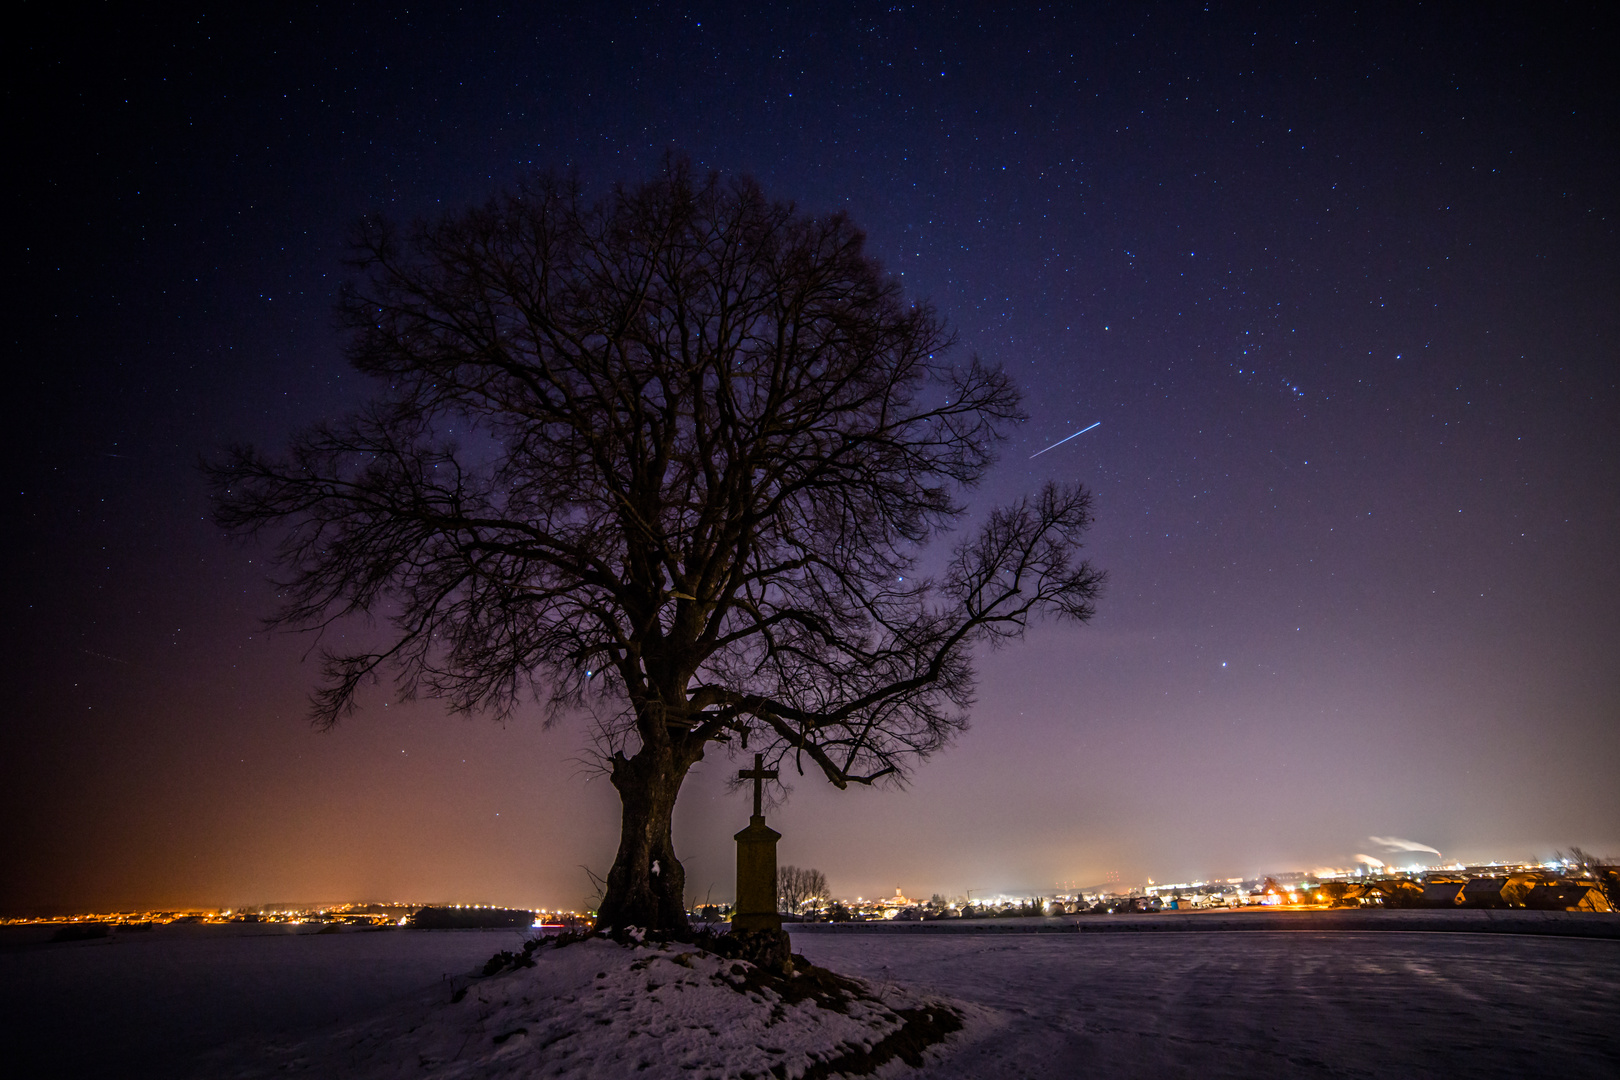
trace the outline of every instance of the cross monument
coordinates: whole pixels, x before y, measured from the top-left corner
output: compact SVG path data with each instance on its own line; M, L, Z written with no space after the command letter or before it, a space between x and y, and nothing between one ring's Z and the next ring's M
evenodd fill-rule
M733 931L753 931L768 930L779 934L782 929L776 903L776 847L781 835L766 826L762 811L762 781L778 778L778 771L763 768L763 754L755 754L754 768L739 771L740 779L753 780L753 813L748 827L735 834L737 852L736 904L732 921Z
M762 762L762 754L756 753L754 766L752 770L740 770L739 775L740 779L753 780L753 817L763 819L762 810L762 781L770 779L776 779L779 775L777 770L764 770Z

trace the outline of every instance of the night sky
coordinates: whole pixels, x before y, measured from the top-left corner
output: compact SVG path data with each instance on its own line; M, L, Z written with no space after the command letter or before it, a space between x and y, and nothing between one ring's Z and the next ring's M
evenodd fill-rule
M397 898L577 907L617 845L618 799L582 767L583 724L542 729L537 708L504 727L376 692L332 734L308 726L309 640L261 631L276 603L262 549L228 541L211 522L199 462L239 439L278 449L297 428L358 406L369 387L344 366L333 310L350 228L367 211L407 220L467 206L539 168L575 169L591 188L649 176L670 147L815 212L846 209L911 296L931 298L973 352L1014 372L1029 410L973 504L977 511L1061 477L1095 489L1097 522L1086 554L1111 576L1092 625L1040 627L1023 644L984 656L972 731L899 790L838 793L817 776L794 777L773 815L783 862L822 868L837 895L1016 892L1351 865L1357 853L1391 858L1371 837L1404 837L1462 860L1538 857L1571 844L1620 855L1620 441L1617 97L1613 51L1597 5L1392 5L1382 14L1295 5L895 6L817 3L762 9L584 4L424 11L335 5L250 20L228 7L31 4L6 39L8 167L4 654L12 675L0 729L0 911ZM747 795L726 789L739 763L713 752L685 784L675 832L693 899L731 897L733 832L747 822ZM1039 449L1099 420L1100 426L1032 460Z

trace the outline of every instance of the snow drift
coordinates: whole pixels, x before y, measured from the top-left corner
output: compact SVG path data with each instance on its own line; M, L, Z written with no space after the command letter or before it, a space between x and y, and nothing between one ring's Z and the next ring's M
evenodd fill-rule
M437 997L295 1045L225 1048L209 1056L203 1073L241 1077L315 1075L363 1078L558 1077L566 1078L749 1077L809 1080L836 1075L863 1075L890 1063L922 1064L926 1050L962 1028L965 1015L979 1010L853 979L805 964L785 977L681 943L621 945L601 937L495 958L486 969L494 973L458 981Z

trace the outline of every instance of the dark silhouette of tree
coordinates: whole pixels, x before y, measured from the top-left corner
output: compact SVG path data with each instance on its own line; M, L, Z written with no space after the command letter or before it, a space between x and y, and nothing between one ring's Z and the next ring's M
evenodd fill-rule
M1322 882L1317 891L1331 904L1337 906L1346 902L1346 898L1351 892L1351 884L1341 881Z
M1561 852L1554 852L1560 861L1573 869L1577 874L1590 875L1602 861L1591 855L1578 846L1571 845L1565 858Z
M1594 879L1612 907L1620 911L1620 860L1595 856L1578 846L1570 845L1567 857L1561 852L1555 851L1555 861L1566 862L1578 875Z
M777 869L778 910L801 915L807 904L830 899L827 881L823 873L815 868L799 868L788 864Z
M923 545L960 519L959 494L983 477L1003 425L1021 416L1010 379L976 360L955 368L943 358L952 338L930 305L911 303L863 250L863 234L842 215L810 216L768 199L748 180L696 179L683 161L670 160L659 178L588 203L571 183L542 178L477 208L400 231L380 220L364 223L354 244L357 279L340 302L351 364L380 386L373 403L344 421L307 430L279 460L239 447L213 468L218 522L240 535L275 527L285 603L274 623L319 630L352 613L387 615L392 628L381 648L326 653L312 718L328 727L355 708L357 690L388 670L401 694L443 697L454 710L506 717L527 696L548 704L548 720L584 708L595 716L602 760L623 803L622 837L598 913L599 925L684 928L684 873L671 845L671 814L684 777L710 745L733 740L819 770L837 787L896 779L962 730L973 687L972 649L1019 636L1035 614L1089 619L1102 576L1074 554L1091 515L1088 492L1055 484L995 512L930 578L913 573Z

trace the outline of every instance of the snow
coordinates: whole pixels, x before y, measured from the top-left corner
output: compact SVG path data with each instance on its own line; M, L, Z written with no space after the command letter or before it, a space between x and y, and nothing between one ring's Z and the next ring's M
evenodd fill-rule
M814 1066L872 1046L902 1028L905 1019L895 1011L925 1005L918 997L891 985L872 999L839 999L837 1008L824 1007L815 998L789 1002L770 988L749 985L752 965L677 945L622 946L602 938L536 952L533 965L471 982L449 997L437 996L300 1043L259 1048L237 1045L213 1053L203 1069L205 1075L242 1077L299 1075L377 1078L433 1076L437 1078L556 1077L572 1080L609 1080L634 1074L650 1078L803 1076Z
M524 935L517 931L362 931L320 935L315 928L251 924L224 926L171 925L140 933L117 931L108 939L50 945L51 927L7 927L0 935L0 1030L17 1069L0 1068L0 1073L29 1077L173 1077L184 1075L199 1051L245 1035L273 1042L322 1029L339 1021L393 1008L452 977L464 976L499 950L515 948Z
M1542 1076L1606 1078L1620 1077L1620 940L1474 933L1254 931L1248 932L1076 933L798 933L794 946L814 963L872 980L901 980L916 992L938 992L978 1006L993 1018L914 1076L1058 1078L1453 1075L1473 1078Z
M543 1076L740 1076L774 1066L791 1076L851 1045L869 1046L897 1026L896 1011L931 997L956 1002L967 1027L927 1054L920 1070L893 1060L876 1075L892 1077L1152 1077L1428 1075L1606 1077L1620 1074L1620 940L1499 933L1339 930L1211 932L1091 933L1033 920L943 933L898 925L853 932L829 927L793 927L794 948L818 965L867 980L877 1001L855 1001L846 1016L809 1000L785 1004L768 989L739 993L735 963L676 947L627 949L599 940L536 953L537 966L474 979L485 959L522 941L513 931L315 934L173 926L99 941L53 945L0 936L0 1005L11 1076ZM1133 924L1100 918L1084 928L1119 929ZM1170 929L1179 924L1145 916L1142 926Z

